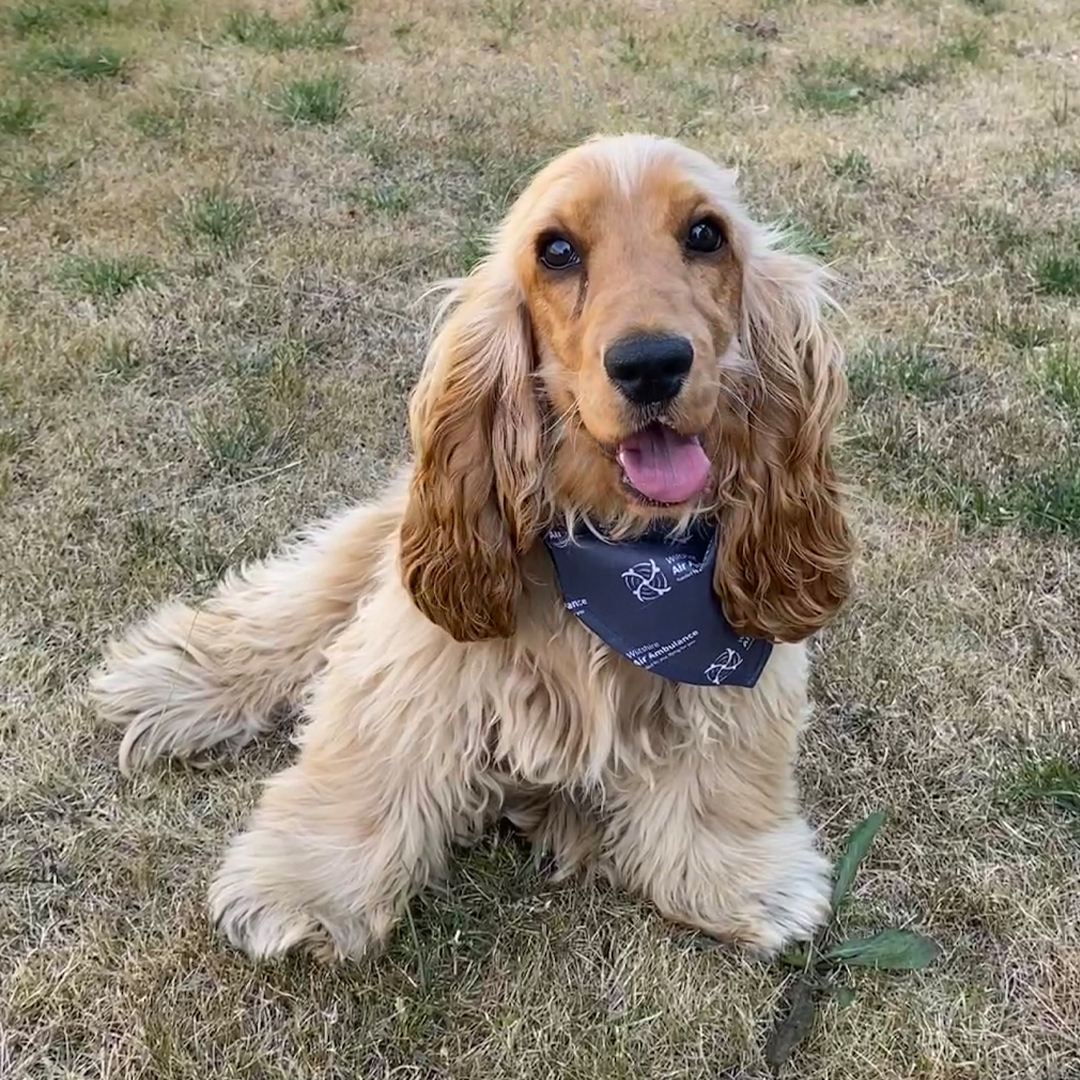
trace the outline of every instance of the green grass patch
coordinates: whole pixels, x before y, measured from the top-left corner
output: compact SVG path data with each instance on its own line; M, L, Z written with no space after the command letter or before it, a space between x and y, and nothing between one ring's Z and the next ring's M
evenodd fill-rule
M483 233L469 232L460 237L451 254L452 273L467 275L475 268L486 255L488 251L487 238Z
M25 96L0 99L0 133L10 136L26 137L31 135L37 130L47 113L47 108L33 99Z
M97 366L101 375L110 378L125 380L136 374L143 366L144 357L129 339L114 337L109 337L102 343L97 359Z
M1016 313L1004 319L999 313L995 313L990 326L991 332L1008 343L1021 352L1027 352L1035 349L1048 347L1056 341L1061 331L1061 327L1051 321L1037 317L1030 318Z
M0 457L12 456L19 452L28 439L25 431L7 426L0 426Z
M939 55L945 60L967 63L974 63L981 59L983 54L983 41L981 35L975 34L962 34L946 40L941 46Z
M129 567L173 565L194 585L216 583L225 571L238 560L253 559L265 555L272 538L266 536L258 523L227 547L219 547L202 530L179 526L177 522L166 520L145 512L138 512L125 521L122 536L124 558Z
M995 475L1000 463L995 461L979 466L942 455L918 430L914 423L905 423L903 417L877 418L870 429L851 437L847 447L859 457L866 479L888 499L956 516L959 526L968 532L1014 528L1035 536L1063 535L1080 538L1080 463L1066 459L1050 463L1042 471L1023 471L1008 480Z
M307 48L312 49L331 48L345 43L346 23L344 19L327 14L320 17L311 17L297 21L282 21L265 11L235 11L228 14L223 23L222 36L227 40L268 52Z
M19 184L27 193L36 198L40 198L56 193L63 185L77 163L74 159L36 161L18 175Z
M13 4L4 14L4 23L17 37L47 36L69 27L85 25L91 22L107 19L110 14L109 0L52 0L45 2L38 0Z
M165 139L183 131L186 125L186 118L182 112L173 107L150 106L136 109L129 113L127 119L130 126L146 138Z
M1021 221L1015 216L995 207L984 207L963 211L965 229L981 243L987 246L993 255L1002 258L1013 254L1029 246L1031 242L1031 236Z
M156 281L156 274L147 260L140 258L73 256L67 260L61 271L61 281L77 292L94 299L104 301L113 300L138 287L148 287Z
M118 50L105 46L86 49L67 44L59 44L38 50L27 59L27 67L33 71L58 74L84 82L118 78L124 75L128 66L128 61Z
M855 354L848 363L848 376L851 398L858 404L865 404L874 400L889 399L902 395L924 401L936 401L955 393L960 387L961 373L936 350L917 342L878 344Z
M1026 479L1009 493L1012 497L1006 504L1006 510L1014 508L1021 524L1034 533L1057 533L1080 538L1080 461L1074 453L1072 458Z
M846 180L858 186L868 183L872 175L872 167L871 162L867 155L861 151L851 150L842 155L831 157L826 160L826 168L830 175L836 178Z
M247 402L235 409L213 413L200 413L190 420L189 425L192 437L213 470L234 479L242 479L274 467L285 460L289 452L289 428L283 431L276 428L267 411L256 402Z
M982 56L982 42L979 36L960 35L944 41L934 53L922 59L912 59L898 68L873 68L858 59L839 57L801 63L796 69L796 82L789 95L796 105L808 110L822 112L841 112L853 110L904 92L911 88L928 85L939 79L958 63L973 63Z
M278 88L271 99L270 107L293 125L327 125L335 123L343 117L346 111L346 92L343 80L337 76L325 76L313 79L296 79Z
M967 5L980 13L986 15L992 15L1002 13L1007 9L1004 0L966 0Z
M794 103L806 109L822 112L838 112L854 110L890 95L901 93L911 87L926 84L938 76L938 66L931 61L912 62L898 70L872 69L860 60L844 58L832 58L826 60L801 63L796 70L796 85L792 92Z
M1047 397L1080 419L1080 352L1070 343L1056 343L1047 348L1039 373L1039 381Z
M1050 803L1069 818L1074 830L1080 831L1080 766L1060 756L1041 762L1031 762L1024 765L1008 792L1009 797L1016 802L1031 804L1038 803Z
M970 532L982 529L1017 528L1034 536L1059 535L1080 536L1080 466L1062 463L1041 473L1030 474L998 487L991 478L974 475L960 468L940 465L928 474L922 500L925 505L957 514L961 526Z
M615 48L615 55L619 62L632 71L637 72L644 71L648 65L648 57L644 44L640 38L632 32L626 32L620 36Z
M232 403L198 414L188 422L192 437L213 470L234 479L244 478L282 465L295 449L295 434L306 403L308 388L303 365L308 352L301 341L284 341L270 352L251 359L239 359L233 364L229 376L234 392Z
M845 448L859 477L890 501L954 515L965 531L1012 528L1034 535L1080 535L1080 456L1060 447L1060 423L1038 407L1036 398L1026 410L1007 406L986 397L987 388L975 374L957 367L941 350L916 341L876 344L852 354L847 367L852 405ZM1074 415L1080 416L1080 372L1075 356L1057 346L1046 353L1032 374L1043 394Z
M345 195L349 200L362 206L368 213L394 217L404 215L413 206L414 193L407 185L396 183L362 185L349 190Z
M248 233L255 219L255 210L250 200L236 197L226 187L212 187L200 191L186 202L177 221L177 227L189 242L195 244L204 243L225 251L233 251L240 246Z
M486 0L480 9L480 17L497 32L501 44L504 48L516 33L520 32L526 9L526 0Z
M1033 273L1038 291L1046 295L1067 296L1080 296L1080 254L1052 252L1037 257L1034 264Z
M1063 188L1077 184L1080 180L1080 150L1060 140L1056 145L1052 142L1046 146L1039 146L1034 150L1032 164L1025 172L1025 183L1034 190L1043 195L1049 195Z
M785 246L790 250L813 256L820 259L827 259L831 252L831 246L829 240L804 222L785 217L777 223L785 235Z

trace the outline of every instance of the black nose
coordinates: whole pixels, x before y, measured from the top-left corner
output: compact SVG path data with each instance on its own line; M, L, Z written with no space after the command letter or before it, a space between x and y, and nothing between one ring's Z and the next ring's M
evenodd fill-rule
M675 335L653 334L640 334L618 340L608 347L604 356L605 370L622 394L632 402L639 405L655 404L669 401L677 395L693 362L693 345L687 338Z

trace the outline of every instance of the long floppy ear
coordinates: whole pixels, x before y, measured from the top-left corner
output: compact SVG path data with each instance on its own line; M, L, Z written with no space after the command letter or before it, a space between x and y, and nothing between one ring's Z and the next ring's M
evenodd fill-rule
M400 532L400 565L404 583L421 613L460 642L511 636L514 630L516 604L521 588L519 557L534 541L539 525L543 428L533 382L532 346L527 314L516 281L490 257L454 290L444 308L451 312L434 340L411 402L410 421L414 460L409 496Z
M843 491L832 460L833 429L847 392L840 347L824 324L822 308L828 304L822 267L811 258L775 248L776 238L760 229L744 256L741 341L743 355L751 367L750 381L724 421L727 457L714 585L731 625L739 632L778 641L800 641L819 629L837 612L849 595L856 544L842 503Z

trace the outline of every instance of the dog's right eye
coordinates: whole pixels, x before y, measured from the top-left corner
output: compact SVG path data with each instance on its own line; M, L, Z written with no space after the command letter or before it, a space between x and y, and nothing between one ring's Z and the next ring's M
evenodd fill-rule
M541 240L538 246L538 256L541 263L548 268L554 270L563 270L578 264L580 259L574 247L564 236L551 236Z

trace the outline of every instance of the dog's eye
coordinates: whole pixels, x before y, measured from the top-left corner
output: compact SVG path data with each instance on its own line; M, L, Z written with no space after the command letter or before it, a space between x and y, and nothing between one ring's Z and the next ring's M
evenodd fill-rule
M542 264L548 268L554 270L566 269L579 263L580 259L573 245L562 236L553 236L544 239L540 242L538 255Z
M688 230L685 245L689 251L701 253L711 253L717 251L723 243L723 233L718 223L710 218L703 218L693 223Z

